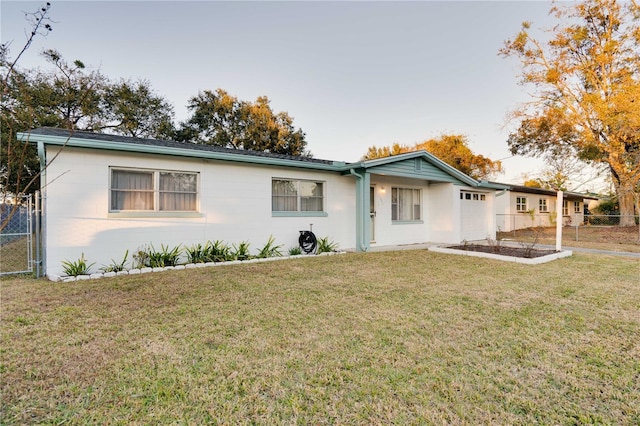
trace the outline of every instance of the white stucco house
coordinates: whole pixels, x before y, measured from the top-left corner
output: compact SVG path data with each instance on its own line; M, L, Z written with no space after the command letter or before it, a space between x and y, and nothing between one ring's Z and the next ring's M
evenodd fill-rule
M558 217L562 217L562 224L574 226L584 223L584 207L586 202L593 199L591 196L574 192L563 192L561 216L556 212L557 192L552 190L515 185L509 185L508 189L496 193L496 222L497 230L505 232L537 226L554 226Z
M44 272L61 275L63 260L77 261L81 255L98 266L104 265L145 244L176 246L221 240L231 244L246 241L256 250L272 236L286 249L297 245L299 231L311 229L319 237L327 237L345 250L366 251L375 246L432 242L451 243L496 237L496 191L506 188L497 184L476 181L423 150L386 158L352 163L221 148L196 144L144 139L51 128L40 128L19 135L21 139L36 144L43 169L41 189L44 200Z

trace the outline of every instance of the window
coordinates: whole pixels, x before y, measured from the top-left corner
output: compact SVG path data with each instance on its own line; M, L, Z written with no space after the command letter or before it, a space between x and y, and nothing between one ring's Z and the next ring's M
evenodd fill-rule
M111 192L110 207L110 212L131 211L146 211L153 212L158 211L193 212L197 211L198 181L198 174L191 172L180 172L149 170L111 169L110 194Z
M575 201L573 202L574 206L574 213L580 213L581 211L580 203L579 201Z
M417 221L421 220L421 210L420 193L422 192L418 189L392 188L392 199L391 203L392 213L392 221Z
M474 193L466 191L461 190L460 193L460 200L465 200L486 201L486 194L476 193Z
M527 198L525 197L516 197L516 211L519 212L527 212Z
M565 216L569 215L569 211L568 202L567 200L563 200L563 205L562 214Z
M540 199L539 202L539 212L543 213L548 212L548 208L547 199Z
M324 212L324 182L300 180L282 179L272 179L272 212Z

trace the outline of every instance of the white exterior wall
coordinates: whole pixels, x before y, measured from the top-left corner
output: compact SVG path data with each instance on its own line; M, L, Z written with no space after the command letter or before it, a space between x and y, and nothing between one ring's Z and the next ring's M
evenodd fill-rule
M496 239L495 193L494 191L481 191L475 188L463 187L458 187L458 198L460 203L461 213L461 230L460 241L473 241L489 239ZM468 195L472 199L467 199Z
M291 247L297 246L298 231L308 229L313 223L313 232L319 237L327 237L338 244L342 250L355 247L355 181L353 177L314 170L306 171L298 169L141 154L82 149L66 147L61 155L46 170L45 202L46 224L46 261L48 274L62 274L62 260L76 261L83 253L89 262L95 262L94 271L114 260L121 260L126 250L130 253L145 244L153 244L157 250L163 244L172 248L181 244L187 246L212 240L221 240L229 244L250 241L251 252L256 253L272 234L284 253ZM147 217L137 218L109 215L109 167L127 167L145 169L199 172L199 217ZM275 178L311 179L324 181L326 217L271 217L271 180ZM52 158L57 149L47 149L47 158Z
M555 226L555 220L559 216L556 212L556 196L518 192L512 191L508 191L496 198L496 210L497 214L496 221L498 230L502 232L508 232L514 230L540 226L545 227ZM563 216L562 220L564 225L571 225L582 224L584 217L584 208L582 200L572 199L568 200L569 210L569 214ZM527 197L527 210L534 210L533 217L527 212L517 212L516 207L517 197ZM548 212L540 212L539 207L539 203L541 199L546 199ZM574 213L574 201L578 201L580 208L580 213Z
M371 185L375 187L374 193L376 214L375 221L375 242L372 246L396 245L422 243L429 242L429 210L426 206L431 202L431 195L428 186L425 181L400 178L385 177L374 174L371 178ZM421 189L421 220L414 222L392 222L392 215L391 200L393 187L400 188Z
M429 187L429 201L427 205L430 219L429 228L430 241L434 242L451 243L457 243L461 241L460 236L460 212L459 193L456 187L450 183L432 183Z

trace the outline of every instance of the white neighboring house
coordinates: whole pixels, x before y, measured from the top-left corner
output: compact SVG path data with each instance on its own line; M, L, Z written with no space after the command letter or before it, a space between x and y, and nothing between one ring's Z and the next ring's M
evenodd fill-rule
M503 232L539 226L555 226L558 215L556 208L557 192L552 190L515 185L509 185L508 189L496 193L496 209L497 215L496 222L497 230ZM572 192L563 192L563 206L561 215L564 226L576 226L584 222L584 208L586 200L590 200L594 198L584 194Z
M506 186L473 180L425 151L421 151L368 161L348 163L167 141L144 139L51 128L40 128L18 135L21 139L37 144L41 165L48 164L42 175L42 191L44 198L45 274L61 275L63 260L76 261L82 254L97 267L122 258L126 250L131 252L146 244L175 247L220 240L230 244L248 241L254 252L272 236L285 250L297 245L299 231L312 229L318 237L327 237L344 250L366 251L375 246L437 242L448 244L496 237L495 191Z

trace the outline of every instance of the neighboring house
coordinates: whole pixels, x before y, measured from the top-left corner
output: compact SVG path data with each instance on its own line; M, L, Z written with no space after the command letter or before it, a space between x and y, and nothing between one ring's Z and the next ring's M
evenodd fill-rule
M557 198L557 193L553 190L514 185L509 185L509 189L496 193L496 211L497 217L496 222L497 230L505 232L537 226L554 226L558 217L556 210ZM586 200L592 200L593 196L572 192L563 192L562 222L565 226L582 224L584 220L584 208Z
M79 259L81 255L98 266L106 264L146 244L173 246L220 240L230 244L248 241L255 252L272 236L285 250L297 245L299 231L312 229L318 237L327 237L345 250L367 251L370 247L431 242L454 243L495 237L495 191L506 186L476 181L424 151L356 163L348 163L167 141L143 139L76 131L72 135L63 129L41 128L19 136L37 145L42 165L47 164L42 177L46 273L61 275L61 261Z

